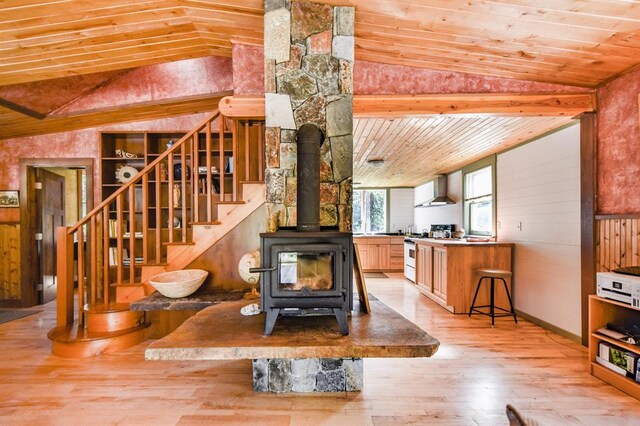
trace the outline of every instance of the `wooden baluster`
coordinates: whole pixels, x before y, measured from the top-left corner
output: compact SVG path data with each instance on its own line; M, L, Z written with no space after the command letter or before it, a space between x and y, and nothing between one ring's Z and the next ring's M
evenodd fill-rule
M265 167L264 160L264 139L263 141L264 133L264 129L262 123L258 123L258 128L258 180L262 182L264 179L264 171Z
M67 326L73 324L74 320L73 293L74 284L73 257L74 250L73 235L68 235L68 227L58 227L56 231L57 235L57 298L56 302L57 312L57 326Z
M181 193L179 198L179 202L182 208L182 222L181 226L182 242L187 242L187 233L186 235L188 221L187 212L187 173L186 150L186 146L189 141L184 141L180 147L181 165Z
M250 181L250 157L251 159L250 150L250 133L249 120L245 120L244 126L245 158L245 176L244 181Z
M84 240L84 226L80 226L77 231L77 284L78 288L77 292L78 310L78 322L81 326L84 322L83 311L85 296L85 285L84 281L85 267Z
M212 202L213 203L212 195L213 189L213 185L211 169L212 165L211 126L211 122L207 122L205 127L206 137L205 151L206 159L206 166L207 170L206 174L206 178L207 210L207 222L213 222Z
M194 222L199 222L200 218L199 217L199 172L199 135L197 131L193 136L192 148L192 180L191 184L193 201L192 204L192 216Z
M162 235L161 236L162 229L162 211L161 194L162 188L160 168L159 162L155 167L155 174L156 178L155 187L155 197L156 213L155 236L155 258L157 263L161 263Z
M97 276L98 260L97 217L96 215L92 215L90 221L90 290L90 303L95 304L97 300Z
M174 240L174 212L173 193L174 177L173 172L174 168L174 164L173 151L168 157L168 182L167 189L168 211L168 223L169 241L171 244Z
M143 262L146 263L149 261L148 252L149 215L149 196L148 192L149 182L149 175L145 173L142 177L142 252Z
M219 152L220 162L219 177L220 199L221 202L225 201L225 174L224 141L224 136L225 122L226 118L222 115L220 115L219 126Z
M136 223L135 192L135 184L132 184L129 188L128 193L129 191L129 283L134 285L135 279L135 243L136 239L135 237Z
M123 213L123 193L120 193L116 198L116 213L117 219L116 233L117 241L116 254L116 258L117 284L122 284L123 282ZM109 303L109 301L105 299L104 303Z
M106 205L103 209L103 281L102 279L103 286L103 303L107 303L109 298L110 274L110 246L111 228L109 210L109 205Z
M238 200L238 182L237 178L238 174L237 172L238 152L237 129L237 122L233 120L232 131L232 156L231 165L232 187L232 198L233 202Z

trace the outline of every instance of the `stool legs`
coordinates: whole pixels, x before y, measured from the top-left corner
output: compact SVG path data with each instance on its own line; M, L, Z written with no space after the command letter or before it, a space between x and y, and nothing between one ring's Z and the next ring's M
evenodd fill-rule
M476 289L469 312L468 316L470 317L473 311L477 297L482 281L484 277L480 277Z
M474 311L479 314L486 315L491 317L491 325L494 326L495 322L495 317L508 316L513 316L515 323L518 323L511 297L505 278L498 277L503 283L507 296L509 304L509 310L495 306L495 281L496 277L481 276L478 282L476 289L468 315L470 317ZM490 278L490 300L489 305L477 306L475 305L482 282L486 278ZM480 311L479 308L489 308L489 313ZM508 313L502 314L496 314L496 309Z
M510 294L506 281L503 279L502 279L509 303L510 307L510 312L513 317L516 324L518 323L517 319Z

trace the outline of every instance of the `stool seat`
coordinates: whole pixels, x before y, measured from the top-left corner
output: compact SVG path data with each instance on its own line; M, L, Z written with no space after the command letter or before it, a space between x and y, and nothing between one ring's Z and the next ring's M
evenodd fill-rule
M476 289L468 315L470 316L475 313L492 317L491 318L491 325L494 326L495 317L512 316L517 325L517 319L510 294L507 284L506 279L512 277L512 272L504 270L492 269L478 269L475 273L479 276L479 280ZM495 280L502 280L509 304L509 310L495 305ZM488 305L477 306L476 302L479 290L485 279L489 279L490 287L489 293L490 297L490 301ZM489 308L489 312L484 312L479 309L482 308ZM500 311L505 313L496 313L496 310Z
M507 278L512 276L512 272L504 270L492 269L479 269L475 271L477 275L485 277L503 278Z

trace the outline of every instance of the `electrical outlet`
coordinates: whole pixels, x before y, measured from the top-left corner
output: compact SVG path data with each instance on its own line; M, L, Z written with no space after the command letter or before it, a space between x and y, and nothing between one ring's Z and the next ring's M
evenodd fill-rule
M520 220L517 224L516 228L520 231L522 231L522 223Z

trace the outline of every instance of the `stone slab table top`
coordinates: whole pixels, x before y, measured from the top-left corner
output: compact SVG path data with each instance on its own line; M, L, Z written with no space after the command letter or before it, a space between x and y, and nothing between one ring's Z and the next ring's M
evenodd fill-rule
M148 296L130 303L130 310L135 311L152 311L175 310L201 310L218 304L224 302L237 301L243 298L244 291L235 291L197 292L190 296L182 298L171 298L164 296L157 291Z
M144 353L147 360L213 360L279 358L309 358L386 357L403 358L432 356L439 348L439 341L375 298L371 297L371 314L367 315L355 310L349 320L350 335L341 336L335 316L278 317L272 336L263 336L264 315L244 316L240 314L240 308L248 303L247 301L229 302L206 308L187 320L171 334L150 344Z

